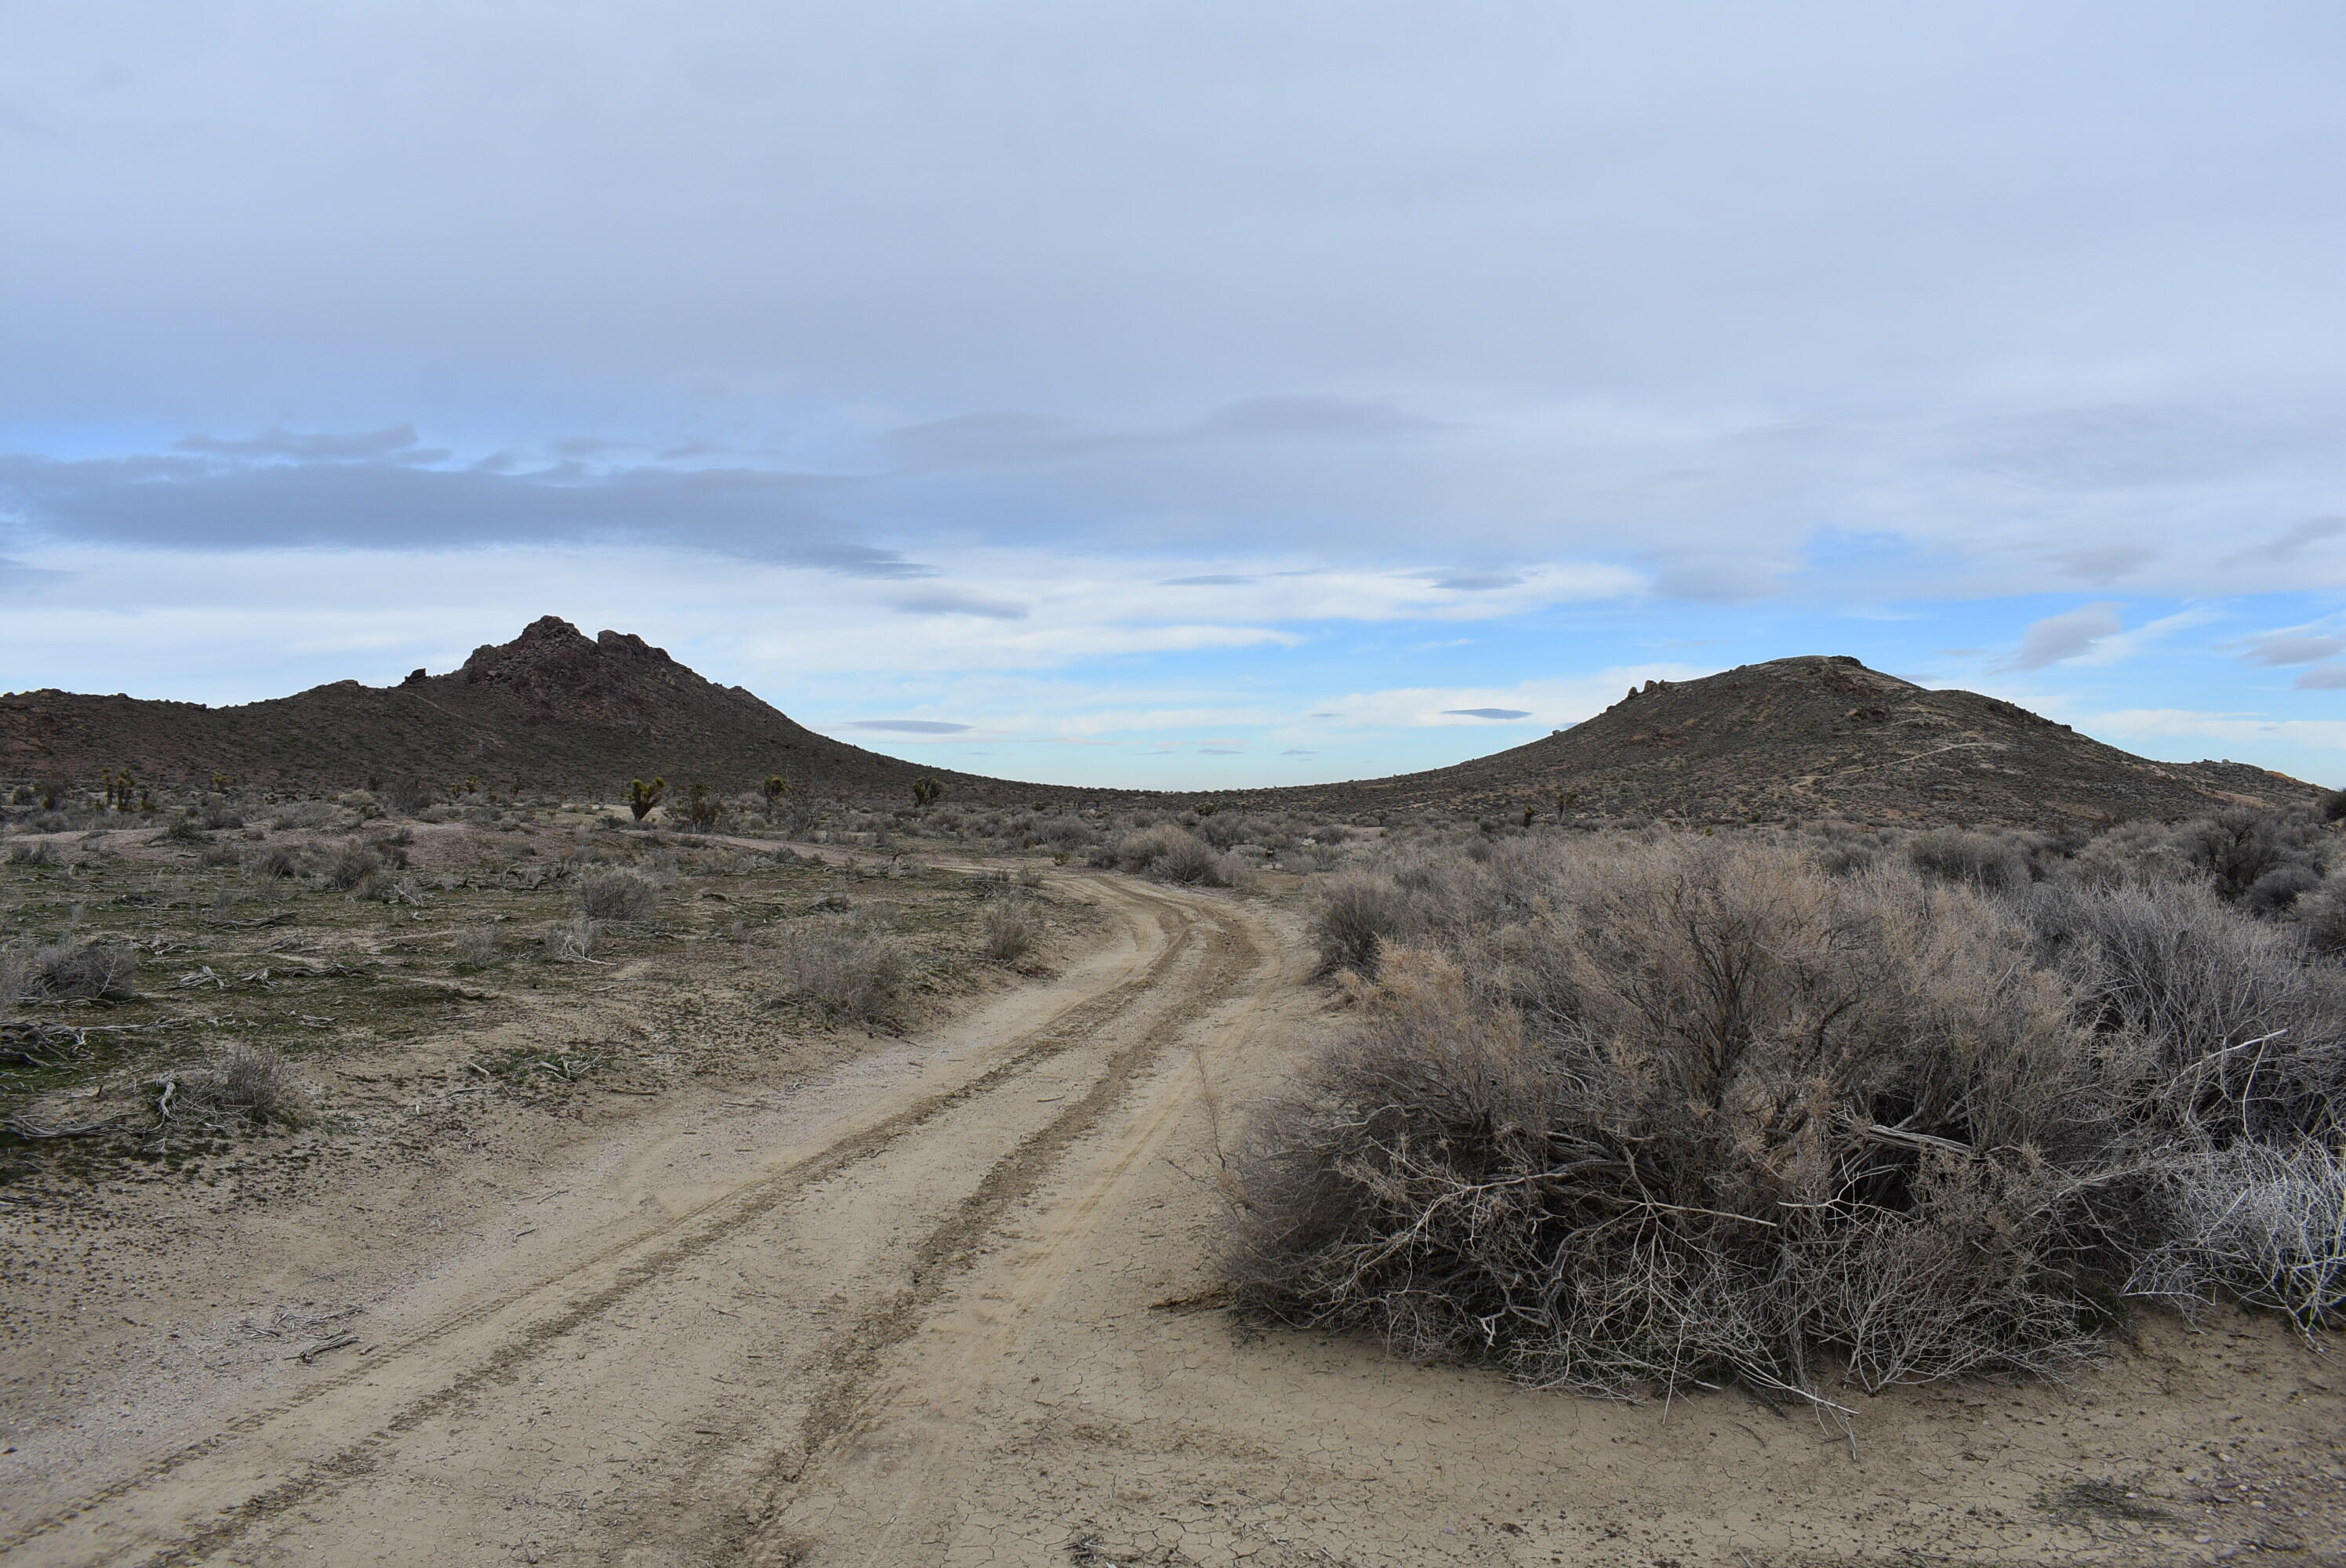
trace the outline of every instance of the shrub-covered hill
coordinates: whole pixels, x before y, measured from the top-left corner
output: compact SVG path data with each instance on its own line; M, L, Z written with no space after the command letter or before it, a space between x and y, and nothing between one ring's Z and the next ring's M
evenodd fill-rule
M0 774L89 783L102 769L130 769L141 780L188 785L221 774L241 786L296 789L349 789L409 779L444 790L472 778L486 789L563 792L611 799L631 777L701 780L721 792L750 789L775 773L812 792L902 796L923 774L939 778L957 799L978 801L1085 793L923 768L815 734L741 687L717 686L634 635L606 631L591 639L566 621L547 616L505 644L481 647L457 670L435 677L420 670L394 687L372 687L347 679L280 698L227 708L42 690L0 697Z
M2236 806L2309 805L2322 793L2315 785L2248 765L2227 762L2162 763L2134 756L2009 703L1967 691L1928 689L1841 657L1799 657L1753 664L1685 683L1650 682L1589 720L1520 747L1448 768L1377 779L1247 794L1242 800L1352 812L1436 806L1495 815L1533 808L1568 818L1663 818L1706 823L1843 819L1859 823L1978 824L2048 827L2133 819L2178 820Z

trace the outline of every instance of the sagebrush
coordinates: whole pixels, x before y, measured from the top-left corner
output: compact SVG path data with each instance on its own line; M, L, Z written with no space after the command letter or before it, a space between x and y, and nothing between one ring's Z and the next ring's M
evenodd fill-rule
M2341 1080L2338 977L2305 963L2301 948L2204 891L2170 898L2124 886L2036 888L2004 856L1961 843L1831 872L1800 848L1750 840L1627 837L1506 843L1478 860L1423 860L1331 881L1318 922L1324 962L1359 972L1360 1018L1253 1119L1237 1156L1226 1267L1242 1299L1294 1322L1371 1328L1410 1356L1494 1359L1527 1382L1613 1394L1720 1380L1818 1400L1828 1365L1865 1388L1984 1370L2055 1374L2089 1356L2127 1294L2283 1301L2309 1324L2338 1309L2335 1101ZM2258 1202L2211 1211L2213 1192L2256 1193Z

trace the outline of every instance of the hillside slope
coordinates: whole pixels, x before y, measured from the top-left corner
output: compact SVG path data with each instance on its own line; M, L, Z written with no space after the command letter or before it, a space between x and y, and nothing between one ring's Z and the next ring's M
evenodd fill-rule
M2003 701L1968 692L1926 689L1841 657L1801 657L1750 665L1688 682L1649 684L1586 722L1515 748L1438 770L1322 785L1210 793L1219 803L1354 814L1382 811L1514 814L1527 805L1591 819L1663 818L1706 823L1838 818L1862 823L1990 823L2035 826L2188 817L2235 804L2279 806L2316 800L2316 786L2241 763L2154 763ZM455 671L378 688L343 680L282 698L224 708L44 690L0 697L0 776L94 781L100 769L129 767L142 780L197 783L217 775L267 789L329 789L412 779L442 790L471 778L487 786L615 799L629 778L658 776L739 791L776 772L815 794L902 797L925 773L965 802L1140 799L1144 793L1014 782L908 763L813 733L741 687L718 687L633 635L606 631L595 639L548 616L506 644L481 647Z
M1650 682L1588 721L1517 748L1441 769L1351 783L1250 793L1250 802L1302 804L1350 811L1435 807L1485 812L1554 811L1558 790L1571 794L1567 815L1679 819L1697 822L1798 821L1831 817L1868 823L2088 824L2127 818L2176 819L2238 805L2309 804L2322 793L2317 787L2246 763L2159 764L2116 748L2007 702L1965 691L1927 689L1841 656L1773 659L1684 683Z
M634 635L606 631L592 639L566 622L547 616L509 643L480 647L456 671L435 677L418 671L397 687L371 687L348 679L277 699L224 708L44 690L0 697L0 773L91 781L102 768L129 768L141 779L192 784L221 774L240 784L272 789L345 789L409 778L443 790L470 778L500 791L520 788L614 799L631 777L704 781L722 792L748 789L773 773L820 792L903 794L923 774L936 776L964 799L1024 798L1040 788L921 767L814 734L741 687L715 685Z

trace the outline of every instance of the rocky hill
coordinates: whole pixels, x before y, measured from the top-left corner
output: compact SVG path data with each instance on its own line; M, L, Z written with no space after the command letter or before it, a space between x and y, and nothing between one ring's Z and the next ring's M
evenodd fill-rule
M1436 809L1512 814L1528 804L1552 814L1563 791L1566 816L1669 819L1702 823L1839 820L1872 824L2092 825L2122 819L2178 819L2238 805L2309 804L2324 793L2315 785L2241 763L2160 764L2120 750L2009 703L1966 691L1926 689L1841 656L1771 660L1681 683L1650 682L1589 720L1520 747L1445 769L1372 780L1254 794L1250 801L1311 805L1340 811Z
M1039 788L921 767L817 735L742 688L713 684L634 635L606 631L594 639L551 616L528 626L514 642L481 647L457 670L435 677L421 669L393 688L341 681L280 698L227 708L42 690L0 697L0 776L94 780L102 768L128 768L141 779L189 785L223 775L241 785L282 789L346 789L413 780L442 791L469 779L495 790L541 790L611 800L631 778L664 776L679 788L696 779L722 792L750 789L774 773L819 793L902 795L922 775L934 775L964 800L1032 797Z
M1525 806L1586 819L1662 818L1700 823L1843 820L1863 823L2096 824L2126 818L2177 819L2239 804L2268 806L2312 802L2317 787L2241 763L2156 763L2098 742L2011 704L1969 692L1926 689L1841 657L1777 659L1683 683L1649 683L1588 721L1521 747L1442 769L1364 781L1212 794L1218 803L1356 814L1386 811L1515 815ZM716 686L633 635L605 631L594 639L550 616L439 677L419 670L393 688L341 681L282 698L224 708L44 690L0 697L0 777L93 781L102 768L128 768L142 779L192 785L218 775L268 789L335 789L412 780L438 791L474 779L485 787L615 799L633 776L701 781L728 793L779 772L814 794L901 797L925 773L964 801L1141 798L1133 793L1013 782L907 763L811 732L743 688Z

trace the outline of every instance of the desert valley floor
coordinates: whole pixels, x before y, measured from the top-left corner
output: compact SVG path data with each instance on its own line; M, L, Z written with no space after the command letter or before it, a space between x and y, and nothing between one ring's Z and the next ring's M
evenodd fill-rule
M793 1036L722 983L679 984L679 957L618 955L557 996L525 996L486 976L395 1036L304 1061L352 1115L346 1148L184 1165L179 1180L11 1188L0 1541L10 1562L35 1564L1856 1564L2331 1561L2346 1533L2342 1374L2280 1323L2221 1312L2191 1325L2157 1315L2068 1385L1968 1381L1854 1395L1846 1425L1722 1391L1630 1405L1515 1389L1488 1371L1403 1364L1365 1339L1295 1333L1229 1312L1211 1284L1219 1163L1244 1103L1341 1016L1341 996L1318 983L1290 902L1061 867L1035 892L1054 912L1046 963L936 1005L913 1030ZM863 899L880 870L834 848L794 871L793 898L828 878ZM982 860L943 854L898 881L951 890L988 874ZM431 911L394 911L383 927L344 934L344 956L429 930ZM515 1094L475 1060L536 1063L550 1094ZM758 896L738 881L693 903L714 919ZM589 1040L626 1068L568 1078Z

